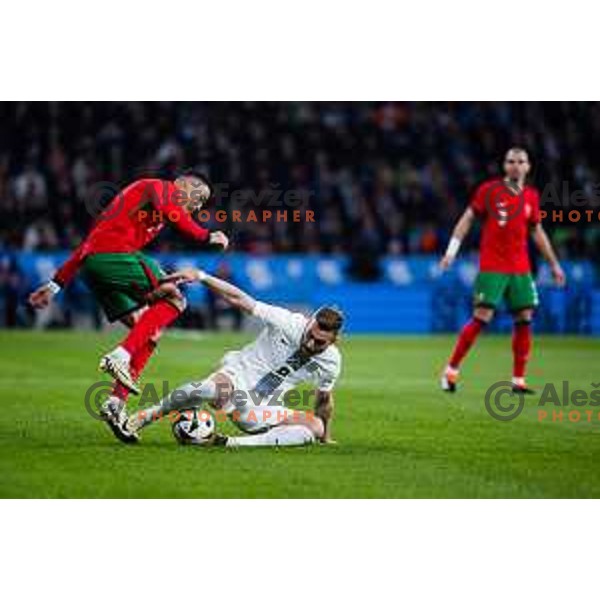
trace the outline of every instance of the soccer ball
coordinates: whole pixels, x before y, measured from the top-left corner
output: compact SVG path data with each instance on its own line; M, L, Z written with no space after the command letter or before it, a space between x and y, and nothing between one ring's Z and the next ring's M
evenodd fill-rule
M172 430L174 436L179 443L184 444L202 444L206 443L214 436L216 428L214 418L211 413L206 410L189 409L179 413L179 418L173 423Z

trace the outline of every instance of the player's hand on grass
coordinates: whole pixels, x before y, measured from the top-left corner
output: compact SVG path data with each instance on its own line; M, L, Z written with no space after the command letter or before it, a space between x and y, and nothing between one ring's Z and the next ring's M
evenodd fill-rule
M337 441L332 438L328 438L321 440L321 444L326 445L336 445L337 443Z
M221 231L217 231L210 233L209 240L210 245L220 245L225 252L229 246L229 239L226 234Z
M552 273L553 278L556 284L561 287L566 284L566 276L563 270L560 265L561 264L556 264L551 267Z
M53 298L54 294L51 288L48 284L44 284L36 290L30 294L29 298L29 302L32 307L36 309L42 309L48 307Z

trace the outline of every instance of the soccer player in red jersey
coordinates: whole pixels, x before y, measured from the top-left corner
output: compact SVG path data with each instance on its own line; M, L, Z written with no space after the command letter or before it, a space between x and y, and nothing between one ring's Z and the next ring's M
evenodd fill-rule
M50 280L31 294L29 299L32 306L39 309L47 307L54 296L80 272L111 322L119 320L131 329L129 334L116 348L101 358L99 368L113 377L116 381L112 394L102 408L102 415L117 436L127 418L124 406L129 392L140 393L136 382L155 348L162 331L176 320L185 309L185 298L175 284L162 281L165 274L157 263L139 251L156 238L165 225L170 224L199 243L217 244L227 249L229 241L223 231L210 232L192 219L192 213L200 208L211 196L210 183L199 175L182 175L173 181L154 179L142 179L135 181L115 196L98 218L92 230Z
M513 365L512 385L514 391L534 393L526 384L525 374L532 343L531 321L538 302L538 296L530 265L527 245L530 232L538 249L550 265L555 282L559 285L565 285L565 276L547 235L540 222L539 192L525 182L530 169L528 153L523 149L515 147L507 152L504 162L504 177L487 180L477 189L469 206L456 224L445 254L440 262L440 269L445 270L451 266L464 239L476 218L480 219L482 227L480 247L480 269L475 286L474 309L472 318L463 328L441 379L441 388L449 392L455 392L461 363L484 327L489 323L502 300L506 300L514 318L512 339Z

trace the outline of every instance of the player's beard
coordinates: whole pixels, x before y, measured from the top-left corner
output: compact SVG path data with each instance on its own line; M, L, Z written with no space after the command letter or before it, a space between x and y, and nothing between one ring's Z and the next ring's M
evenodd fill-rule
M525 178L516 177L512 177L508 175L505 178L505 182L511 190L516 193L520 192L523 187L525 182Z

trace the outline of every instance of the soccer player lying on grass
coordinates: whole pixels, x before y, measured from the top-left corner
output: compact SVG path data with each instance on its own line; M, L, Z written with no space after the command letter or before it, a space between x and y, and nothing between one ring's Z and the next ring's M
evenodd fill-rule
M116 348L101 358L99 368L113 377L116 381L112 394L102 407L102 414L111 429L119 430L124 414L123 407L130 391L139 394L136 381L153 352L163 329L169 326L185 309L185 299L176 284L165 281L165 274L157 263L139 251L154 240L168 222L199 243L217 244L227 249L228 237L220 231L211 233L193 220L192 213L200 208L211 196L210 184L203 177L195 175L183 175L172 181L153 179L139 179L117 194L103 212L86 238L58 270L52 280L40 287L30 295L29 301L34 308L42 309L48 306L54 296L80 271L86 283L102 307L109 321L120 321L131 329L129 334Z
M480 270L475 285L474 310L472 319L464 326L441 379L441 389L453 393L456 389L460 364L484 327L489 323L502 300L506 298L514 320L512 343L513 359L512 390L525 393L535 393L526 385L525 374L532 343L531 323L534 311L538 304L538 295L531 271L528 253L528 237L531 233L536 246L550 265L555 282L560 285L565 284L565 275L553 250L551 243L540 222L539 192L533 187L525 183L530 167L527 151L520 148L512 148L507 152L504 162L504 177L491 179L483 183L477 190L470 205L457 223L445 254L439 263L442 270L448 269L453 262L463 241L477 217L482 221L482 229L480 247Z
M310 317L258 301L228 282L194 269L186 269L167 277L169 281L179 283L199 281L237 308L259 319L265 325L256 340L238 351L229 352L224 356L220 368L206 379L189 383L179 388L149 409L141 410L123 423L120 431L114 431L118 438L126 442L136 442L142 428L176 411L199 407L206 403L228 415L235 424L250 436L226 437L218 434L207 440L200 441L190 438L189 443L234 446L292 446L316 442L331 442L330 427L333 410L333 389L341 369L341 355L335 344L343 324L343 316L337 308L323 307ZM316 384L316 402L314 412L295 411L284 406L282 401L291 390L304 381Z

